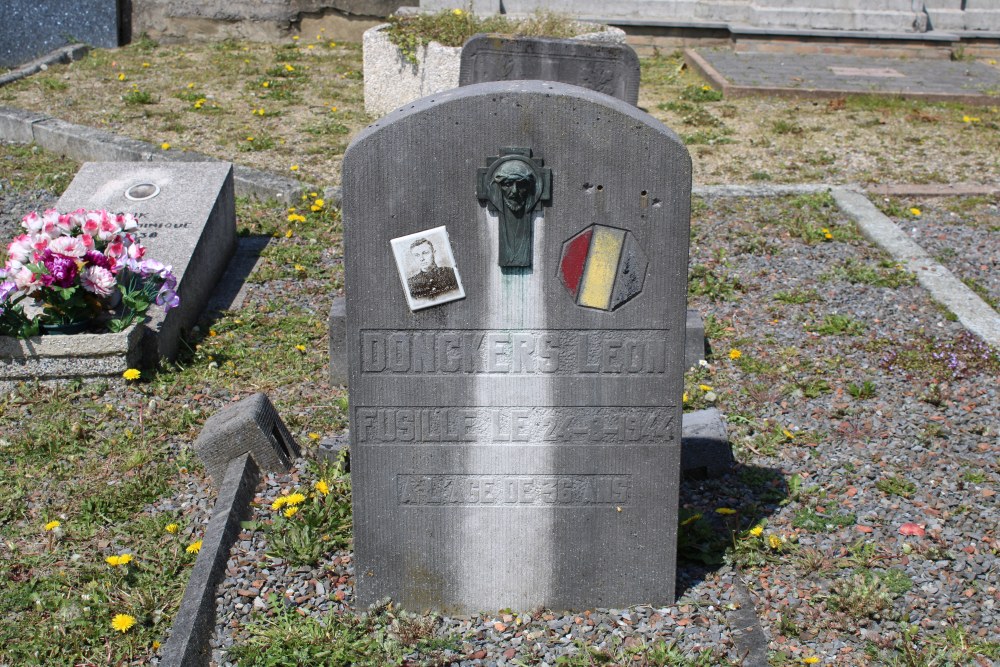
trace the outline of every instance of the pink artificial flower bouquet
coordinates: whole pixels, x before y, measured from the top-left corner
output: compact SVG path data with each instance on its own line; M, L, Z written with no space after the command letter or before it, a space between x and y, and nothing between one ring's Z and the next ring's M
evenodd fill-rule
M25 338L38 334L42 325L62 325L84 322L99 330L121 331L143 317L154 302L166 311L180 304L176 289L177 281L170 267L145 256L147 250L138 240L136 218L130 214L111 214L103 210L79 210L64 214L50 208L40 215L35 211L23 218L22 225L26 230L8 245L6 263L0 271L0 334ZM28 298L42 309L34 318L23 310Z

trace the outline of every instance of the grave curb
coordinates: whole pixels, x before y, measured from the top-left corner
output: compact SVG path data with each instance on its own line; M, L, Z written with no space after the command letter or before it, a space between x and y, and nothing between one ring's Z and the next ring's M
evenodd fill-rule
M85 44L71 44L59 48L13 69L0 77L0 87L9 84L47 69L50 65L68 63L82 59L89 52L91 47Z
M184 162L225 162L193 151L170 151L146 142L119 136L109 132L71 123L45 114L0 105L0 140L16 143L34 143L44 149L85 162L119 161L124 162L152 162L161 161ZM252 168L234 164L234 183L237 195L254 197L264 200L272 198L287 204L299 200L303 193L315 189L297 180Z
M215 591L221 579L230 555L230 550L240 531L240 523L248 518L251 504L261 473L250 452L229 461L214 508L176 616L171 626L170 634L164 645L159 663L160 667L185 667L208 665L210 657L209 640L215 629Z
M1000 316L974 292L946 268L930 257L928 253L877 208L865 195L843 188L832 188L831 193L839 208L856 222L864 236L887 252L898 262L915 275L920 284L936 300L957 316L963 326L993 347L1000 347Z

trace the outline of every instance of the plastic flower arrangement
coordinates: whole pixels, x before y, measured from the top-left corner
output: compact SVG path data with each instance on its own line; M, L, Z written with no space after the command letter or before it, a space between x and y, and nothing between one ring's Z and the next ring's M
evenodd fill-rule
M39 334L43 325L64 325L84 322L89 330L121 331L143 317L153 303L167 311L179 304L176 288L177 281L170 267L145 256L146 248L137 240L138 222L132 214L111 214L103 210L79 210L64 214L50 208L40 215L36 211L24 217L21 223L25 230L8 245L6 263L0 271L0 334L25 338ZM26 302L36 305L35 316L24 310Z

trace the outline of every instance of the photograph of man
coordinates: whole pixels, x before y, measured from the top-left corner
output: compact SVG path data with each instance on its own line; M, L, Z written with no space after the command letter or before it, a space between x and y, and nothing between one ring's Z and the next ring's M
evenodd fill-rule
M421 237L410 244L409 251L415 265L419 268L419 272L409 277L407 281L410 293L415 299L432 299L442 294L459 289L454 269L437 266L433 245L429 239Z
M441 226L390 240L392 249L409 307L413 311L465 298L462 281L454 258L446 227Z

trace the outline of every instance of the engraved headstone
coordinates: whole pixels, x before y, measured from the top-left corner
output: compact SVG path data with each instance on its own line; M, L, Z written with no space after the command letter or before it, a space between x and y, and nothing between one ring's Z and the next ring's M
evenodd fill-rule
M544 80L573 84L616 97L633 105L637 105L640 76L640 66L636 52L624 44L564 39L481 34L473 37L464 45L461 54L459 82L462 86L477 83L518 80Z
M232 167L229 163L90 163L83 165L56 205L57 210L68 211L82 208L134 213L138 217L140 238L150 257L171 266L178 281L177 293L181 304L164 315L159 308L152 308L147 326L156 336L156 354L171 359L176 353L182 331L194 325L234 252L236 243L235 207Z
M350 420L357 589L362 606L388 596L406 608L457 613L506 608L575 609L670 603L674 596L691 175L690 157L677 136L655 119L624 102L574 86L535 80L471 85L425 98L369 127L350 145L343 162ZM438 239L421 260L428 271L447 266L459 276L464 296L418 308L410 303L406 282L393 279L401 270L399 245L426 252L423 246L393 241L414 236ZM507 202L532 230L523 266L500 266ZM508 170L495 165L504 156L521 163ZM484 198L494 181L501 192ZM506 182L514 174L530 182Z

